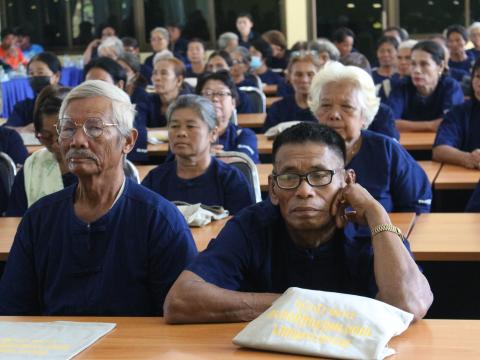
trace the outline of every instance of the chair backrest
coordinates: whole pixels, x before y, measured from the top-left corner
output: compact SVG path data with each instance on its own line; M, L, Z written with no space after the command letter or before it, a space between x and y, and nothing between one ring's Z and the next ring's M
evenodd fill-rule
M7 153L0 152L0 176L1 180L0 182L0 186L3 186L3 194L9 195L15 178L16 172L16 167L14 162L9 155L5 154Z
M138 170L136 167L130 160L126 159L125 158L124 167L123 165L124 169L125 176L129 177L133 179L138 183L140 183L140 178Z
M240 152L228 151L216 153L216 157L220 160L239 169L243 173L254 189L255 199L256 202L260 202L262 200L261 193L259 177L257 168L255 164L248 155Z
M253 103L254 107L256 113L265 113L266 111L266 98L264 92L259 89L255 87L245 86L241 86L243 87L239 87L239 90L243 91L249 98L252 103Z

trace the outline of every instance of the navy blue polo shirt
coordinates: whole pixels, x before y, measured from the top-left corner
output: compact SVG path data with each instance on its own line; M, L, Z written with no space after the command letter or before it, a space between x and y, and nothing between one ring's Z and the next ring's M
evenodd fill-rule
M218 139L219 144L223 145L224 151L234 151L241 152L249 156L255 163L260 163L259 158L256 133L250 129L246 128L242 128L230 122L225 131Z
M380 103L379 109L372 122L368 128L368 130L376 132L390 137L399 141L400 135L395 125L395 118L393 112L389 106L382 103Z
M480 212L480 182L479 182L476 187L476 188L469 201L466 208L466 212Z
M15 130L0 126L0 151L5 153L11 157L15 164L23 164L28 156L28 152L25 146L21 137Z
M449 69L450 68L455 68L460 69L467 72L468 73L470 73L470 70L475 60L474 54L467 52L467 57L465 60L461 61L454 61L450 58L448 62Z
M426 97L420 95L409 77L394 87L386 103L392 108L395 118L414 121L433 120L443 117L450 109L454 105L463 103L464 99L463 91L457 81L448 76L442 75L439 80L437 86L432 94Z
M274 72L270 69L267 70L267 71L262 74L258 74L262 82L262 83L270 85L278 85L282 83L284 83L284 79L276 73Z
M5 124L6 126L19 127L23 127L33 122L33 118L34 106L36 98L31 99L29 98L24 99L24 100L17 102L14 106L13 110Z
M225 209L229 210L230 214L235 214L243 208L255 203L255 197L252 187L242 173L237 169L213 157L210 165L205 173L193 179L183 179L178 177L176 172L177 162L173 161L166 162L151 170L141 184L171 201L183 201L192 204L200 203L211 206L220 205Z
M0 285L0 314L5 315L158 316L163 315L163 303L168 290L184 268L198 254L190 230L180 212L171 204L160 196L128 179L122 193L114 205L104 216L89 224L84 223L74 213L75 185L40 199L26 213L19 226Z
M294 95L290 95L282 98L282 99L274 103L267 111L267 116L264 124L263 131L265 132L270 128L280 123L290 121L317 121L317 120L308 107L304 109L299 106L296 101Z
M478 101L473 100L469 100L464 103L453 107L445 116L438 129L435 141L434 146L447 145L458 149L462 151L469 152L480 148L480 105Z

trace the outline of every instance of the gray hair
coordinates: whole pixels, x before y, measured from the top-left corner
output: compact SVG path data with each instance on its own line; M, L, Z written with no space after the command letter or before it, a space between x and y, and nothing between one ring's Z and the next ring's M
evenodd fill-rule
M102 54L104 50L109 49L113 50L113 51L116 56L116 58L123 56L125 52L124 47L122 42L118 37L114 36L109 36L104 39L99 46L97 51L100 56L104 56Z
M340 57L340 53L336 46L329 40L324 38L320 38L316 40L311 43L315 43L316 46L314 46L310 45L310 48L315 49L319 54L323 53L327 53L329 56L330 60L338 61Z
M204 97L197 95L191 94L179 96L168 108L166 114L167 121L167 125L169 125L171 120L172 114L177 110L186 108L191 109L205 122L211 132L217 125L217 117L215 107L212 102Z
M155 27L155 28L151 30L150 35L155 34L153 33L158 33L164 38L168 41L170 41L170 35L167 29L163 27Z
M249 51L245 47L239 46L238 46L231 52L232 54L235 53L241 55L244 63L247 64L249 64L251 59Z
M345 66L338 62L328 62L314 77L310 88L309 101L309 106L314 115L320 106L320 101L324 88L328 83L346 80L352 81L356 88L360 105L361 113L365 118L364 129L368 128L378 111L380 100L376 95L376 89L372 77L364 70L355 66Z
M478 22L474 22L467 28L469 37L471 37L473 31L476 30L480 29L480 22L476 21Z
M223 50L227 47L229 42L233 40L237 40L237 42L239 38L238 35L232 32L225 32L220 35L217 42L219 50Z
M413 39L409 39L409 40L402 41L399 45L398 50L406 48L408 49L412 49L418 42L418 41Z
M152 62L154 66L158 61L165 59L175 58L172 52L166 49L165 49L161 51L155 54L155 55Z
M118 128L122 136L126 137L129 136L132 129L135 115L135 106L131 103L129 95L119 88L102 80L89 80L82 83L70 91L62 102L59 113L60 126L62 125L64 120L66 111L70 102L74 100L95 97L103 97L109 99L111 102L112 114L112 121L119 125Z

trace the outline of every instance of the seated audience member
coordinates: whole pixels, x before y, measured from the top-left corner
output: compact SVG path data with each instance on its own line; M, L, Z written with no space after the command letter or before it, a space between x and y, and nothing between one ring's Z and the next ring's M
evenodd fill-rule
M3 152L10 156L14 162L17 166L24 163L26 158L28 157L28 152L25 146L21 137L15 130L2 126L0 126L0 152Z
M161 316L164 299L171 285L183 269L197 253L190 231L183 217L174 206L158 195L125 177L123 167L125 156L133 148L137 131L133 128L134 110L127 93L104 81L87 81L70 91L60 108L58 128L60 149L69 170L78 177L78 183L41 199L26 212L17 232L0 285L0 315L75 315L104 316Z
M266 41L261 38L258 38L251 43L249 50L251 58L250 66L256 75L260 77L262 83L270 85L278 85L284 82L284 79L279 75L273 72L267 65L272 56L272 50L270 46Z
M445 54L443 48L434 41L427 40L417 43L412 49L412 63L411 76L403 81L393 88L387 102L392 109L396 119L396 126L399 131L436 131L444 116L452 106L463 103L463 93L459 84L452 78L443 74L445 66Z
M19 128L28 126L27 130L32 127L34 106L36 98L42 89L49 85L54 85L59 83L61 72L61 64L57 56L50 52L43 52L33 57L27 66L28 78L29 83L34 93L35 97L32 99L27 98L15 104L14 108L5 125Z
M469 77L469 71L459 68L453 67L449 67L450 56L450 52L446 44L447 42L446 38L440 34L435 34L430 37L430 39L436 42L441 45L445 53L445 69L444 74L450 76L463 85L463 79ZM462 89L465 93L465 88L462 87Z
M284 34L277 30L270 30L262 34L262 38L270 44L272 51L272 55L270 59L267 64L268 67L272 69L279 69L284 70L287 68L289 60L289 54L287 46L287 42ZM283 75L283 73L279 73L279 75Z
M476 187L476 188L469 201L466 207L466 212L480 212L480 182L479 182Z
M206 72L215 72L223 70L228 71L232 68L233 62L228 52L222 51L216 51L211 53L207 62L206 67ZM247 94L243 91L237 88L238 97L235 108L237 114L250 113L255 113L254 106Z
M162 127L167 125L166 114L168 106L176 100L178 96L185 94L191 93L189 88L184 87L183 82L185 75L185 66L181 61L172 57L170 58L161 58L154 63L154 69L152 79L155 89L155 94L151 94L151 107L150 116L147 122L147 127Z
M30 32L23 28L16 29L17 43L21 50L26 61L30 61L34 56L40 53L44 52L44 48L38 44L31 43L31 36Z
M250 72L250 65L251 59L249 51L245 48L240 46L233 50L230 54L232 61L232 66L230 72L236 86L239 87L248 86L255 87L259 88L260 84L258 83L260 82L258 77Z
M205 46L204 41L198 38L194 38L189 41L187 47L187 56L189 63L186 68L186 75L185 77L189 78L193 77L196 78L204 72L206 63L205 60Z
M83 55L83 63L88 64L92 60L96 59L99 56L97 52L98 48L102 41L108 37L116 36L116 31L114 27L110 25L106 24L102 24L99 29L100 30L97 38L91 41L88 45Z
M344 27L340 27L333 32L332 37L332 41L339 51L340 53L340 57L343 57L347 55L352 52L355 38L355 34L351 29Z
M239 46L249 49L251 42L259 36L253 30L254 24L252 15L248 13L241 13L237 16L236 23L236 27L238 32L239 38Z
M120 57L125 53L123 42L119 38L115 36L109 36L102 40L102 41L98 47L97 54L98 52L98 57L105 57L113 59L111 60L116 60Z
M183 61L186 56L188 40L182 36L182 26L178 23L171 23L167 25L167 29L169 33L170 37L170 42L169 47L170 51L174 54L174 56Z
M262 313L290 286L315 290L330 291L371 297L412 313L417 321L424 316L432 302L433 297L427 280L419 270L408 249L408 242L392 223L387 212L355 179L354 172L345 169L346 149L341 137L333 130L315 123L302 123L286 130L275 139L273 147L273 171L269 178L269 199L247 208L229 221L217 237L181 274L170 290L164 305L164 313L167 323L216 322L236 322L252 320ZM351 222L365 224L375 233L367 237L355 237L348 228L340 229Z
M471 79L472 95L471 99L459 105L454 106L445 116L438 129L432 153L434 160L462 166L474 169L480 169L480 60L477 60L473 66Z
M375 84L381 84L384 80L392 78L397 72L397 63L398 47L399 45L395 37L387 36L383 36L378 40L377 45L377 49L376 53L379 65L378 68L372 68L372 77Z
M154 58L156 54L168 49L169 43L169 34L168 30L162 27L157 27L150 31L150 44L152 48L153 53L145 59L142 69L142 74L147 80L151 81L154 65Z
M1 31L0 56L0 60L14 70L17 70L20 65L26 65L28 61L27 60L20 49L16 44L16 36L13 30L6 28Z
M475 46L467 51L468 56L474 59L475 61L479 56L480 58L480 22L474 22L469 26L468 31L469 38L472 43Z
M239 98L238 91L227 71L220 71L213 73L206 73L200 77L196 89L197 94L201 95L207 98L214 104L217 115L217 136L218 140L216 144L211 147L214 152L223 151L236 151L244 153L250 157L255 163L259 163L259 158L256 135L251 129L245 128L240 128L236 123L236 105Z
M239 38L238 35L232 32L225 32L220 35L217 41L217 44L218 50L222 51L222 50L227 52L230 53L237 47L239 42Z
M116 86L125 91L125 89L127 82L127 75L124 69L115 61L109 58L101 57L90 62L84 69L86 80L102 80ZM143 162L148 160L147 147L147 139L148 137L146 125L151 109L151 104L147 103L140 99L140 102L134 103L136 112L133 124L137 132L137 138L133 148L128 154L127 157L130 161L137 162Z
M133 55L138 59L140 54L140 49L139 45L138 40L132 37L124 37L121 39L123 46L124 50L124 54L129 53Z
M253 190L244 175L237 169L217 159L211 155L211 148L217 139L216 110L212 103L203 97L195 95L182 95L169 108L167 113L168 125L168 133L170 149L175 156L175 160L166 162L153 169L143 180L142 185L158 193L170 201L182 201L192 204L200 203L211 206L221 206L233 214L254 203Z
M289 95L276 102L268 109L266 118L263 129L265 133L270 128L280 123L284 122L297 120L304 121L316 121L315 117L311 112L308 105L308 98L310 85L313 78L320 68L320 62L316 56L308 54L292 57L288 66L287 73L288 82L294 87L294 95Z
M322 65L329 61L339 61L340 57L340 53L332 42L325 38L320 38L310 42L308 44L309 49L317 52L317 55Z
M145 89L148 83L141 73L141 65L138 57L131 53L124 53L124 55L117 59L117 63L125 70L127 79L125 84L124 89L130 97L132 103L136 104L140 102L144 102L149 103L150 99L149 95Z
M449 50L450 54L450 58L448 62L449 68L455 68L460 69L468 73L470 73L471 66L474 61L474 57L470 55L466 52L465 47L466 43L468 40L467 30L463 26L459 25L451 25L446 30L447 46Z
M396 38L398 43L400 43L409 40L409 35L407 31L403 28L394 26L390 26L383 30L382 35L383 36L391 36Z
M310 88L310 108L320 122L336 130L345 140L347 151L346 161L347 167L355 171L357 182L367 189L377 201L381 203L388 212L413 212L420 213L429 212L432 198L431 186L425 172L404 148L394 139L366 130L377 113L380 101L375 94L375 86L372 79L367 72L357 67L351 66L344 66L339 63L328 63L315 75Z
M63 100L71 89L54 85L46 87L39 95L36 100L33 119L36 137L45 148L38 150L28 157L23 168L17 173L10 196L8 205L7 216L11 216L22 217L30 206L41 198L45 196L61 190L77 182L76 176L72 174L63 160L60 150L56 128L58 120L58 114Z

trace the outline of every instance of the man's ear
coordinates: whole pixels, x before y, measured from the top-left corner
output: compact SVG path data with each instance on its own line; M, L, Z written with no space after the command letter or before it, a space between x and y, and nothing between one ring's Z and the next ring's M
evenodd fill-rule
M276 192L275 185L276 187L275 182L273 178L273 175L269 175L268 180L268 186L270 199L273 205L278 205L278 198Z
M130 135L125 138L125 143L123 146L122 152L125 154L128 154L133 148L135 144L138 137L138 131L134 128L130 130Z

